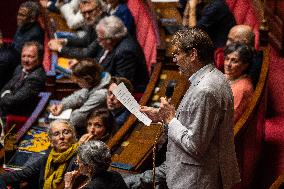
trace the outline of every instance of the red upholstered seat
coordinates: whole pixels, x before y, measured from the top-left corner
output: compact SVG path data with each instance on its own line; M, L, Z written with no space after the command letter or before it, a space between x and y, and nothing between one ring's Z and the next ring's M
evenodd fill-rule
M22 127L20 126L23 126L28 119L28 117L23 116L11 115L7 115L6 118L6 125L4 130L5 134L15 125L15 128L14 129L18 130Z
M226 2L229 8L233 14L236 20L237 24L243 24L248 25L252 27L255 34L255 48L258 49L259 47L259 32L258 30L261 22L260 17L261 19L261 13L253 3L253 1L249 0L226 0Z
M158 40L157 35L157 28L153 18L152 17L149 8L142 2L144 1L136 0L129 0L128 2L127 0L127 5L133 15L136 26L136 36L138 41L140 45L143 49L145 56L148 72L151 73L151 64L156 63L157 49Z
M44 41L44 51L43 62L43 66L46 72L50 70L51 68L51 62L50 53L51 55L48 45L49 40L48 31L47 33L48 29L47 30L46 25L43 17L41 17L38 19L38 23L39 22L41 27L43 28L45 32Z

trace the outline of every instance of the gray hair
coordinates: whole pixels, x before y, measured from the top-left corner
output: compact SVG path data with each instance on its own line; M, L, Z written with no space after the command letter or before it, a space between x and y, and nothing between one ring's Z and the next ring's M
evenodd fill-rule
M105 143L101 141L96 140L92 140L85 143L78 147L78 155L80 159L83 163L92 167L95 175L96 174L97 174L108 169L111 163L111 154L109 149Z
M47 132L50 139L52 137L52 133L51 128L58 124L59 123L65 124L67 126L72 130L72 134L74 138L74 141L76 141L76 135L75 128L71 125L69 121L61 119L57 119L59 120L55 120L50 123L50 127L49 127Z
M80 0L80 4L87 4L92 2L94 3L99 7L97 8L103 12L107 12L107 8L108 10L107 5L103 0Z
M128 32L127 29L124 24L118 17L114 16L107 16L100 20L96 27L96 31L102 30L104 33L104 37L107 39L121 39L126 36Z
M34 19L35 22L38 17L40 13L40 9L38 3L31 1L27 1L23 3L20 6L20 8L27 8L29 11L29 18L30 18Z

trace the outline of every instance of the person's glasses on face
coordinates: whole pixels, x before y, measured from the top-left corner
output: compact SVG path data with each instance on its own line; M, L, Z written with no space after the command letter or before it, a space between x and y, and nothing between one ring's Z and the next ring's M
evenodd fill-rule
M59 131L52 133L52 137L57 138L61 136L61 135L65 137L73 135L72 134L72 130L66 129L65 129L61 132Z
M84 17L88 15L89 16L93 16L96 11L96 15L97 15L102 11L98 8L100 7L96 7L94 8L89 10L83 11L81 11L81 13L83 16Z

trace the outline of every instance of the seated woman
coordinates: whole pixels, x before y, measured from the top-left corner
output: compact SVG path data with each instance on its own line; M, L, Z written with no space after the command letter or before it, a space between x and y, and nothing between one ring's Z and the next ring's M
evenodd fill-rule
M107 171L111 163L111 156L110 151L106 145L106 144L100 141L89 141L79 147L78 150L77 160L78 166L78 170L66 173L64 178L65 184L65 189L99 189L97 188L104 189L128 189L123 179L119 173L112 171Z
M110 136L112 136L113 132L114 131L116 127L115 125L115 121L113 117L108 110L103 108L104 109L99 109L92 112L87 118L87 133L85 134L81 137L79 142L82 143L86 142L90 140L99 140L105 142L109 139Z
M94 61L95 60L88 59L84 60L81 60L76 64L71 67L72 74L71 77L73 81L79 85L82 89L73 93L69 96L65 98L58 104L54 104L49 108L50 112L54 115L58 115L64 110L68 109L72 109L70 120L71 124L76 128L77 134L83 134L86 127L86 123L85 122L88 115L93 109L99 108L106 105L107 87L109 83L111 78L110 74L106 72L102 72L101 66Z
M64 188L64 184L63 180L65 172L72 170L75 165L74 162L78 146L76 142L75 135L75 130L70 123L64 120L57 120L50 123L50 127L48 132L48 136L51 144L51 149L41 158L32 164L18 171L8 172L0 174L0 188L6 188L6 185L18 184L22 181L32 181L33 183L32 188L43 188L48 189L55 188L59 189Z
M252 97L254 91L253 84L251 78L247 74L249 67L253 60L253 54L252 49L247 46L243 44L238 43L234 43L227 46L224 51L225 58L224 65L224 72L226 77L229 81L231 86L234 98L234 122L236 123L242 114L245 110Z

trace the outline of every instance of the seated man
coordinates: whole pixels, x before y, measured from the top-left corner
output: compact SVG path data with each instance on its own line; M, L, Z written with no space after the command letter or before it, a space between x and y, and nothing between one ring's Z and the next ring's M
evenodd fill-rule
M81 59L86 58L93 58L97 57L100 47L97 42L97 35L94 28L97 23L106 13L106 6L99 0L82 0L80 3L80 10L84 18L84 24L86 25L84 29L86 33L84 37L78 37L67 39L54 39L50 41L48 45L51 50L59 52L60 55L65 57Z
M65 3L61 0L53 1L44 0L40 0L40 2L41 6L55 12L59 12L59 11L66 21L67 26L71 29L76 29L80 28L83 24L84 20L83 16L80 11L79 8L79 6L80 0L72 0L69 2Z
M123 105L115 96L113 93L113 91L119 84L123 82L131 94L133 91L133 87L130 81L125 78L121 77L112 77L108 88L107 99L107 107L108 109L112 114L118 127L116 130L117 131L124 123L127 119L129 117L130 113Z
M11 79L13 72L14 69L19 62L19 58L17 55L19 54L10 46L12 45L3 42L3 36L1 30L0 31L0 91L4 85Z
M216 47L221 47L225 46L226 40L228 34L230 29L235 25L235 20L233 15L230 11L224 0L201 1L197 0L191 0L187 2L186 8L184 14L184 19L183 24L188 25L192 27L196 26L206 31L209 35L213 42Z
M43 50L42 46L37 42L26 42L23 47L21 57L21 65L17 66L14 73L12 78L2 89L0 93L0 113L3 116L8 114L12 114L29 116L34 109L37 102L35 100L40 92L44 89L46 75L44 70L42 66Z
M136 28L134 19L127 5L125 0L104 0L108 5L108 11L109 15L113 15L121 19L127 29L129 34L134 38L136 38Z
M99 60L99 62L104 68L107 71L113 76L124 77L131 81L134 87L134 92L144 92L144 91L149 80L149 77L145 61L144 53L138 43L128 34L127 29L124 25L122 21L118 18L114 16L104 17L97 25L96 28L99 44L103 47L104 51L102 51Z
M17 21L17 25L18 27L16 33L15 33L12 45L19 54L21 53L22 48L26 41L27 42L32 41L36 41L40 44L43 45L44 37L44 32L37 21L38 17L40 13L37 3L30 1L28 1L21 4L19 10L18 9Z
M32 164L26 167L19 171L9 172L4 173L0 174L0 188L6 188L6 185L18 184L22 181L33 182L33 188L42 188L46 189L57 188L64 188L64 183L63 181L64 175L67 171L71 171L74 167L74 162L78 146L78 143L76 143L75 132L74 128L70 124L69 122L62 120L56 120L50 124L48 134L51 145L51 149L47 153L47 154Z

